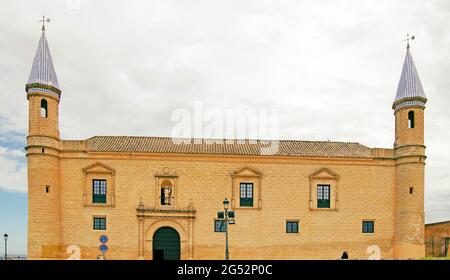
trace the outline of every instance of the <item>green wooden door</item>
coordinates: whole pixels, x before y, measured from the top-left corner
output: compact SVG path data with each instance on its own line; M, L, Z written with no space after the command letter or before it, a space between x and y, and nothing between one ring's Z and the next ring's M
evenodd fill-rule
M180 260L180 237L177 231L170 227L162 227L155 232L153 236L153 260Z

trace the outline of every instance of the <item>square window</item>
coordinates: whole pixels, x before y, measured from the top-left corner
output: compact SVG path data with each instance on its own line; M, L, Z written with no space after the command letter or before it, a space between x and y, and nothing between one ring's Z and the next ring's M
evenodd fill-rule
M299 232L299 228L298 221L287 221L286 224L286 233L297 233Z
M106 217L94 217L93 220L93 229L96 230L106 230Z
M223 220L215 220L214 223L214 231L217 232L224 232L226 231L225 226L225 221Z
M365 233L374 233L374 221L363 221L362 224L362 232Z

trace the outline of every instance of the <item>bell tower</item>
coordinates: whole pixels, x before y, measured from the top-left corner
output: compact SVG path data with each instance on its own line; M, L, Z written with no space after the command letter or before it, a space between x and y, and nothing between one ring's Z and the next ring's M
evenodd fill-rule
M30 75L25 87L29 108L29 120L27 142L28 190L28 259L52 259L61 257L61 230L60 201L59 160L60 140L58 119L59 115L58 111L61 92L57 79L45 33L45 27L43 24L42 32L34 59Z
M425 104L427 100L410 52L409 39L408 39L406 54L396 96L392 107L394 111L395 119L395 139L394 148L396 160L396 190L395 203L396 207L395 218L394 257L399 259L418 258L425 256L424 233L424 171L425 163L424 126L424 118Z

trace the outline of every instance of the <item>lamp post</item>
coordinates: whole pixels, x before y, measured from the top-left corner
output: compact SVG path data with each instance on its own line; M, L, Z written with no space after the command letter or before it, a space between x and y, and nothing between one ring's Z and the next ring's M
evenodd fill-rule
M228 213L229 201L225 198L224 202L223 200L224 210L225 226L226 242L225 259L225 260L229 260L229 256L228 241Z
M4 237L5 243L5 260L7 260L7 243L8 235L6 232L3 237Z
M218 219L222 221L223 224L224 222L225 228L225 243L226 241L225 248L225 260L229 260L228 237L228 226L229 224L233 224L235 223L234 219L235 215L234 211L229 211L229 202L226 197L223 202L224 208L224 212L218 212Z

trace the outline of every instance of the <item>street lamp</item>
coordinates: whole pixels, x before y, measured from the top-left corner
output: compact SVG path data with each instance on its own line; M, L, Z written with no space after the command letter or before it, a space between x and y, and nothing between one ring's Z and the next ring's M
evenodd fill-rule
M7 243L8 235L6 232L3 237L4 237L5 243L5 260L7 260Z
M235 216L235 212L233 211L229 211L229 202L226 197L223 202L224 208L224 212L218 212L218 219L222 221L225 225L226 243L225 256L225 260L229 260L228 238L228 225L231 224L235 224L235 219L234 221Z

